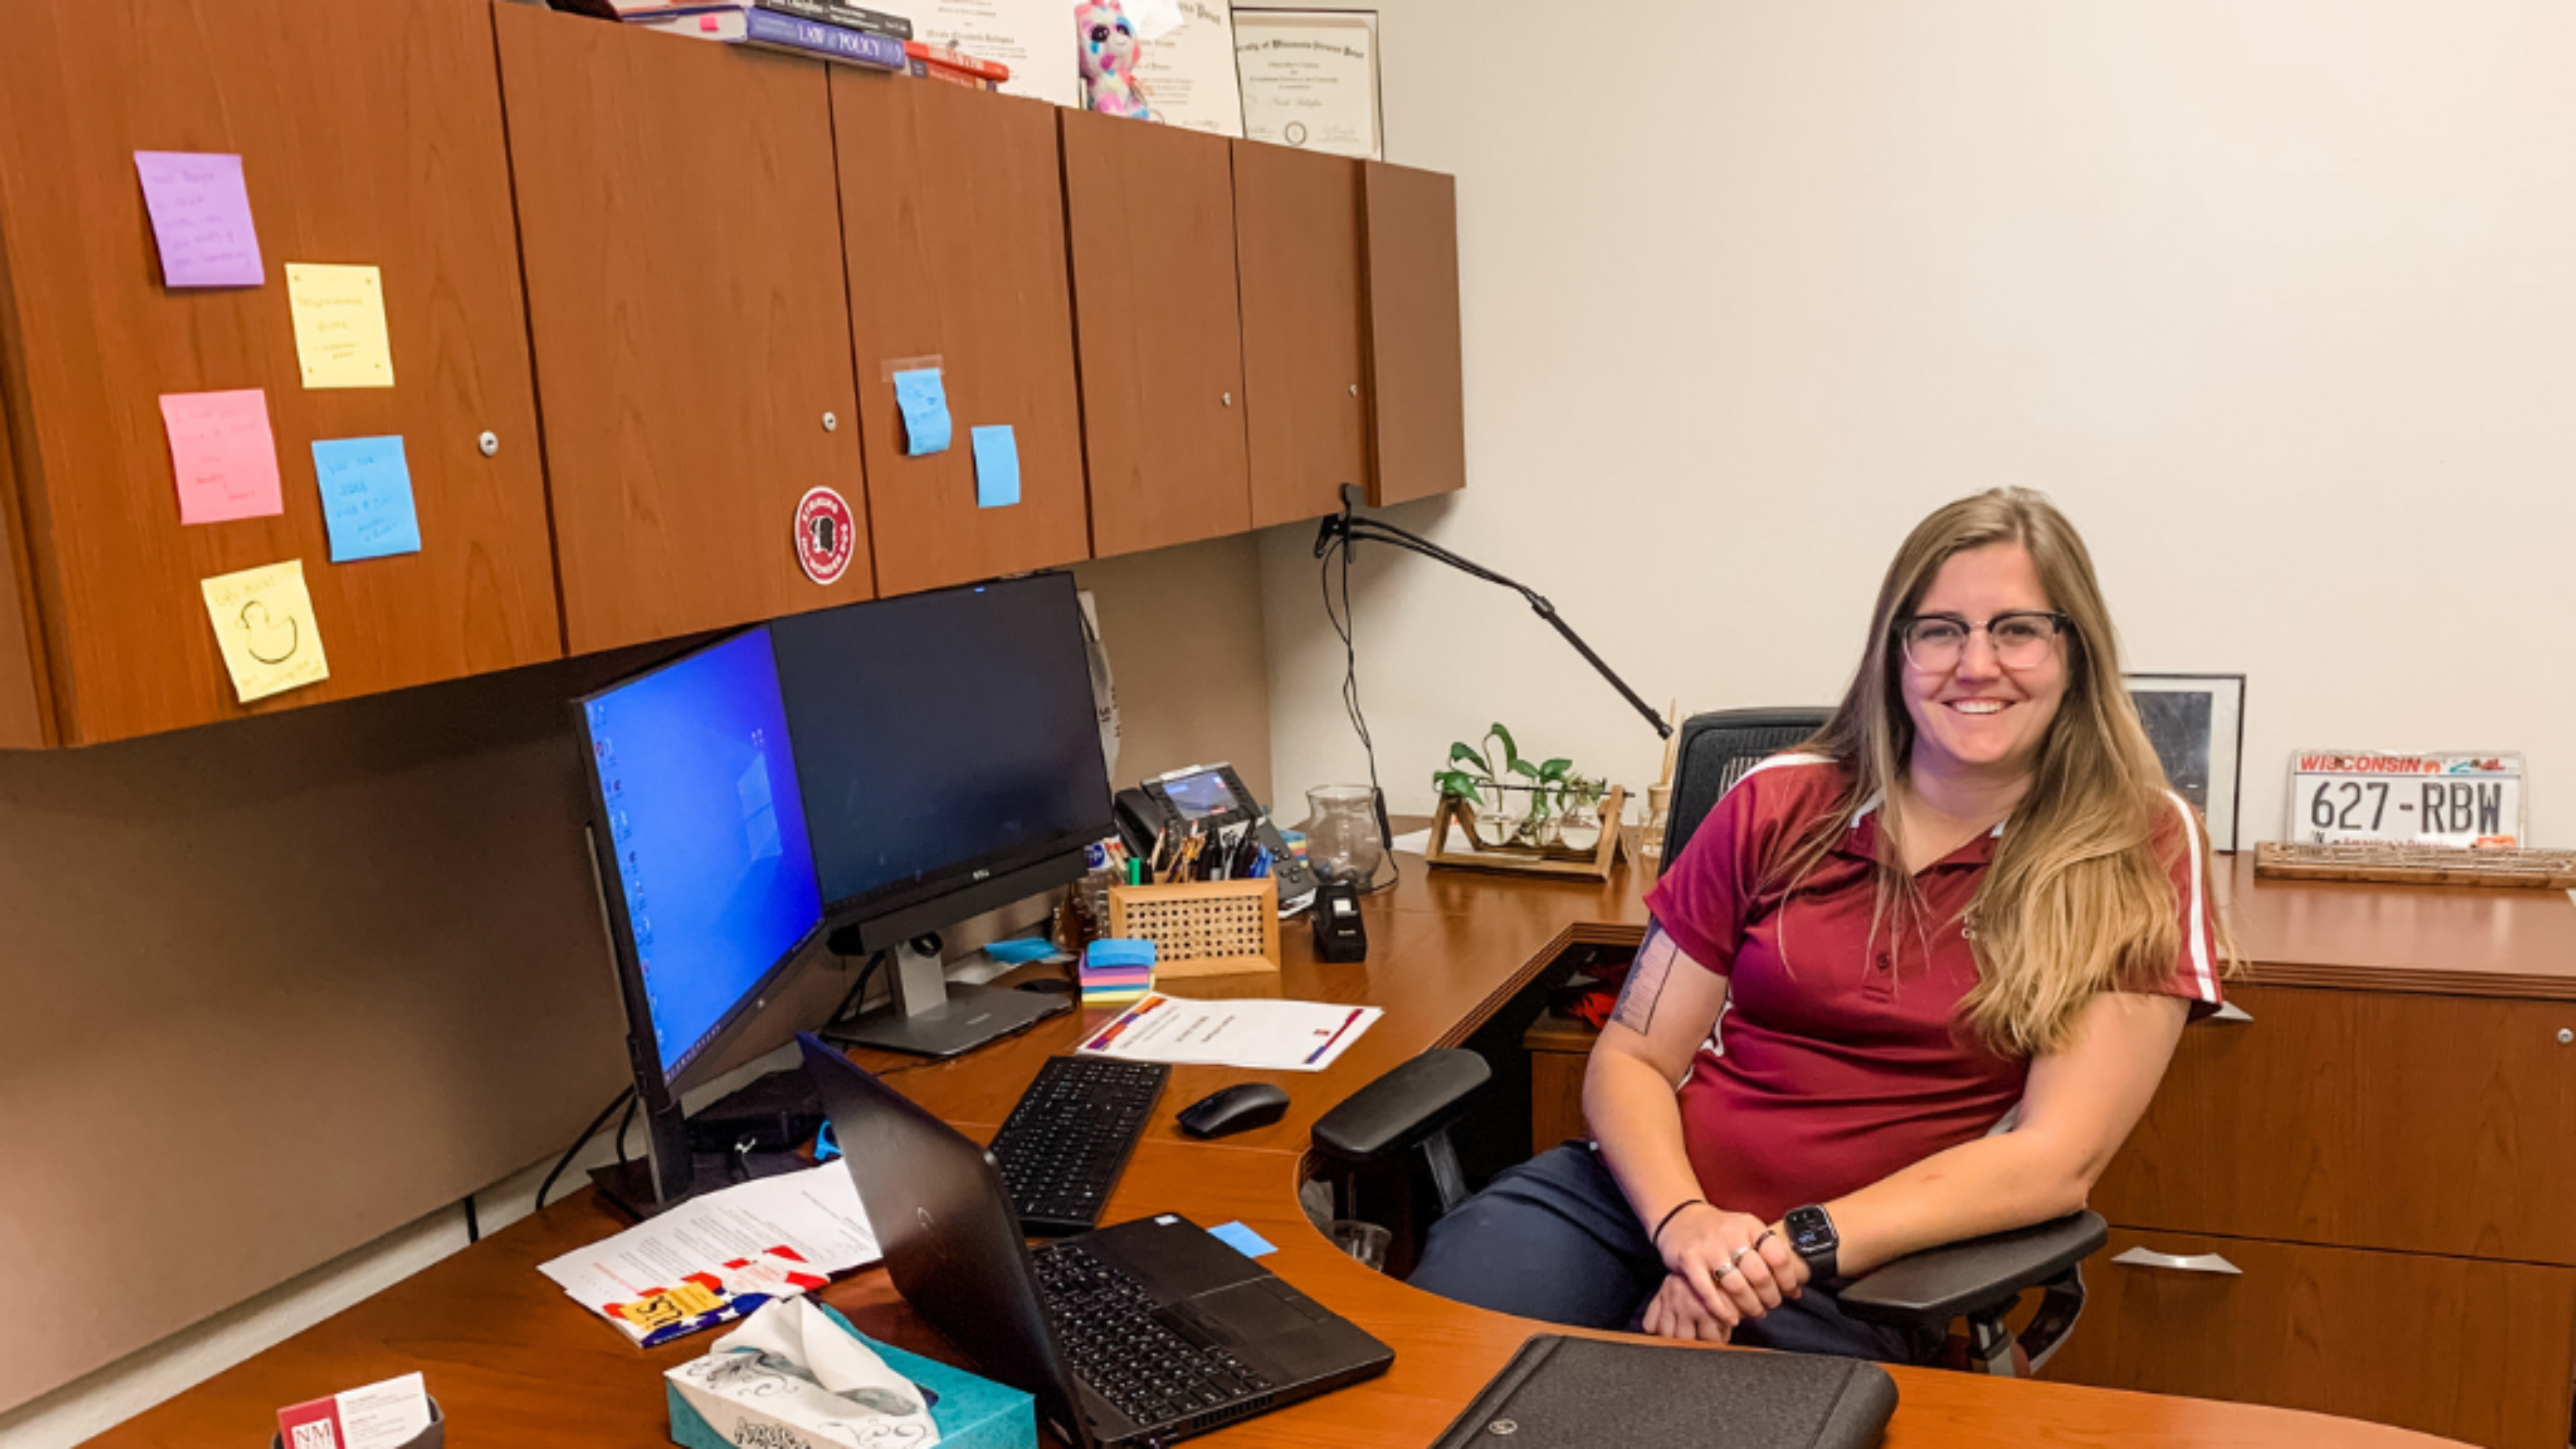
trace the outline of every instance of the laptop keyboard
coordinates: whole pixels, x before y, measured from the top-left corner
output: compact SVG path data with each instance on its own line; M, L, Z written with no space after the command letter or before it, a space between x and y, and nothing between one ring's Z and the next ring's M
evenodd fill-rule
M1101 1262L1074 1243L1043 1246L1033 1254L1041 1290L1061 1344L1080 1379L1142 1427L1157 1425L1217 1408L1272 1389L1274 1384L1219 1346L1199 1347L1168 1328L1154 1316L1158 1305L1130 1276Z
M990 1147L1026 1232L1038 1235L1077 1233L1092 1228L1145 1127L1171 1072L1167 1065L1117 1061L1095 1056L1050 1057L1017 1103Z

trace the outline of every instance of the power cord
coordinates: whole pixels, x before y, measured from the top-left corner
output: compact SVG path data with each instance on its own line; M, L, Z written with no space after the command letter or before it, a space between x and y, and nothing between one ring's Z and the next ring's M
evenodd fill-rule
M1350 601L1350 542L1347 535L1335 535L1319 553L1319 580L1327 617L1345 649L1345 673L1341 691L1346 714L1364 750L1384 859L1391 872L1384 881L1364 885L1361 894L1373 894L1392 887L1401 880L1401 867L1395 852L1371 733L1362 708L1356 670L1355 617ZM1340 566L1338 610L1336 600L1333 570L1336 560Z
M542 1210L552 1187L582 1148L605 1124L610 1115L623 1106L631 1108L636 1096L635 1089L630 1085L599 1112L566 1150L543 1181L536 1195L533 1211ZM621 1122L621 1161L623 1127Z

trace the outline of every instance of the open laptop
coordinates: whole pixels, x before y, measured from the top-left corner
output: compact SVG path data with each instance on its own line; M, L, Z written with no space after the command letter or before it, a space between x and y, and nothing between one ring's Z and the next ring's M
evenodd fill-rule
M804 1058L898 1290L911 1306L998 1381L1029 1393L1059 1437L1081 1449L1171 1442L1385 1372L1393 1351L1177 1214L1141 1219L1056 1241L1031 1252L997 1169L985 1151L810 1034L799 1034Z

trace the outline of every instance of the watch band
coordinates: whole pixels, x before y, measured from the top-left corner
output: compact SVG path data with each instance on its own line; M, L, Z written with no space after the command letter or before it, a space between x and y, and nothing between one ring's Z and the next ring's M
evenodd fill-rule
M1837 1277L1839 1235L1828 1212L1820 1205L1811 1204L1790 1210L1783 1220L1791 1246L1808 1265L1811 1277L1819 1282Z

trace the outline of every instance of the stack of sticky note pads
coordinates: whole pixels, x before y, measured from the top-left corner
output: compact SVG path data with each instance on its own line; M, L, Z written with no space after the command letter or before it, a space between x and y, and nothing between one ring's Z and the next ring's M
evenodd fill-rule
M1125 1004L1140 1000L1152 990L1157 947L1151 940L1104 938L1089 943L1078 970L1082 1002L1085 1006Z

